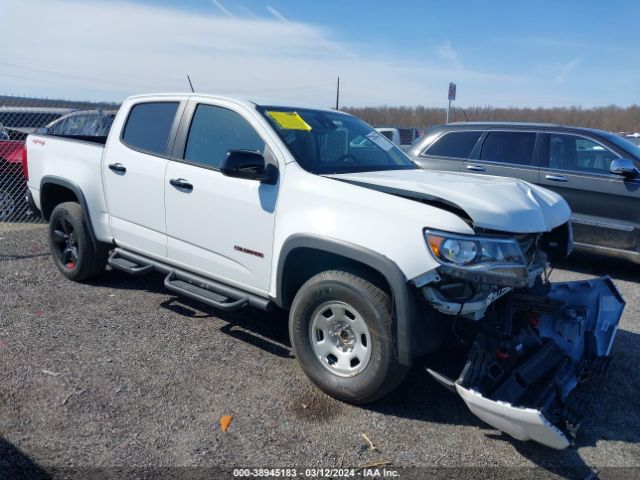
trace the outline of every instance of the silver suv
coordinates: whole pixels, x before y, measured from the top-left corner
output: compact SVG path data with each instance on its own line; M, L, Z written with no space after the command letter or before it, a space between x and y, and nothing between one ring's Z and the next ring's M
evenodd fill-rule
M576 247L625 258L640 262L640 147L617 135L600 130L547 124L523 123L485 123L465 122L436 126L429 130L407 153L421 168L518 178L557 192L567 200L573 212L571 219L573 226Z

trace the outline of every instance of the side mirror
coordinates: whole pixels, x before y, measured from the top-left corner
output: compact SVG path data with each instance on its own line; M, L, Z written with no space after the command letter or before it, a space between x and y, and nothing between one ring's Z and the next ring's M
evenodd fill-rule
M49 133L49 129L46 127L40 127L36 129L35 133L39 135L46 135Z
M610 168L610 172L619 175L629 178L633 178L638 174L638 170L636 169L633 161L629 159L621 158L623 159L616 159L611 162Z
M277 182L278 174L277 168L271 164L267 165L262 154L254 151L242 150L234 150L228 152L220 166L220 171L225 175L231 177L260 181L261 183L274 184Z

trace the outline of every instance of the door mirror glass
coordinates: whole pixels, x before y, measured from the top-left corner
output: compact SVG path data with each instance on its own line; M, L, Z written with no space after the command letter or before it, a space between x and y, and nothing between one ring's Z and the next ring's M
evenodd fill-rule
M611 162L610 168L610 172L615 174L620 175L627 177L634 177L638 174L638 170L636 169L634 164L632 160L623 158L621 159L616 159Z
M227 153L220 166L220 170L224 175L237 178L256 180L264 183L275 184L277 180L277 168L270 164L266 164L264 157L261 153L253 151L243 150L232 150Z

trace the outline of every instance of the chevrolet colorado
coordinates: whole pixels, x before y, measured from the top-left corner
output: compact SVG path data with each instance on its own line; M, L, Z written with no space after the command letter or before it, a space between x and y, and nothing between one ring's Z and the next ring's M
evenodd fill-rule
M570 401L578 383L605 367L625 301L608 278L566 283L548 283L547 268L571 253L570 209L559 195L517 179L421 170L387 139L359 119L341 112L207 95L165 94L131 97L124 102L107 137L69 138L30 134L27 143L29 190L33 202L48 221L53 261L66 278L80 282L104 271L106 265L138 276L153 271L165 273L165 288L225 311L249 306L265 310L277 307L289 310L289 330L293 351L303 371L319 388L339 399L355 403L372 402L396 388L416 357L458 342L467 344L470 354L457 380L437 371L429 372L441 383L460 395L471 411L487 423L521 440L531 439L557 449L570 445L579 421Z

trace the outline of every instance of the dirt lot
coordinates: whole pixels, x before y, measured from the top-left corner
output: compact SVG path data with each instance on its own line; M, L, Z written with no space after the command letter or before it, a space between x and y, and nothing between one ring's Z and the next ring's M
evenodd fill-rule
M432 467L415 475L460 474L440 467L466 467L464 477L558 475L585 479L596 468L602 477L637 476L640 470L606 467L640 467L640 378L639 267L594 256L576 255L564 270L555 270L553 280L578 279L609 272L628 303L613 350L614 362L607 384L591 389L592 401L576 447L559 452L531 443L515 442L477 420L460 400L434 383L421 366L416 366L401 388L385 399L362 409L333 400L315 389L298 368L289 348L285 315L248 310L228 315L171 295L162 287L162 276L131 277L111 270L92 284L80 285L64 280L54 268L46 246L45 226L0 226L0 478L17 465L29 470L26 478L47 478L49 469L100 467L258 467L359 466L387 460L395 467ZM221 415L234 415L227 433L222 433L218 423ZM200 472L216 479L215 470L184 469L181 474ZM375 444L377 450L368 449L363 433Z

